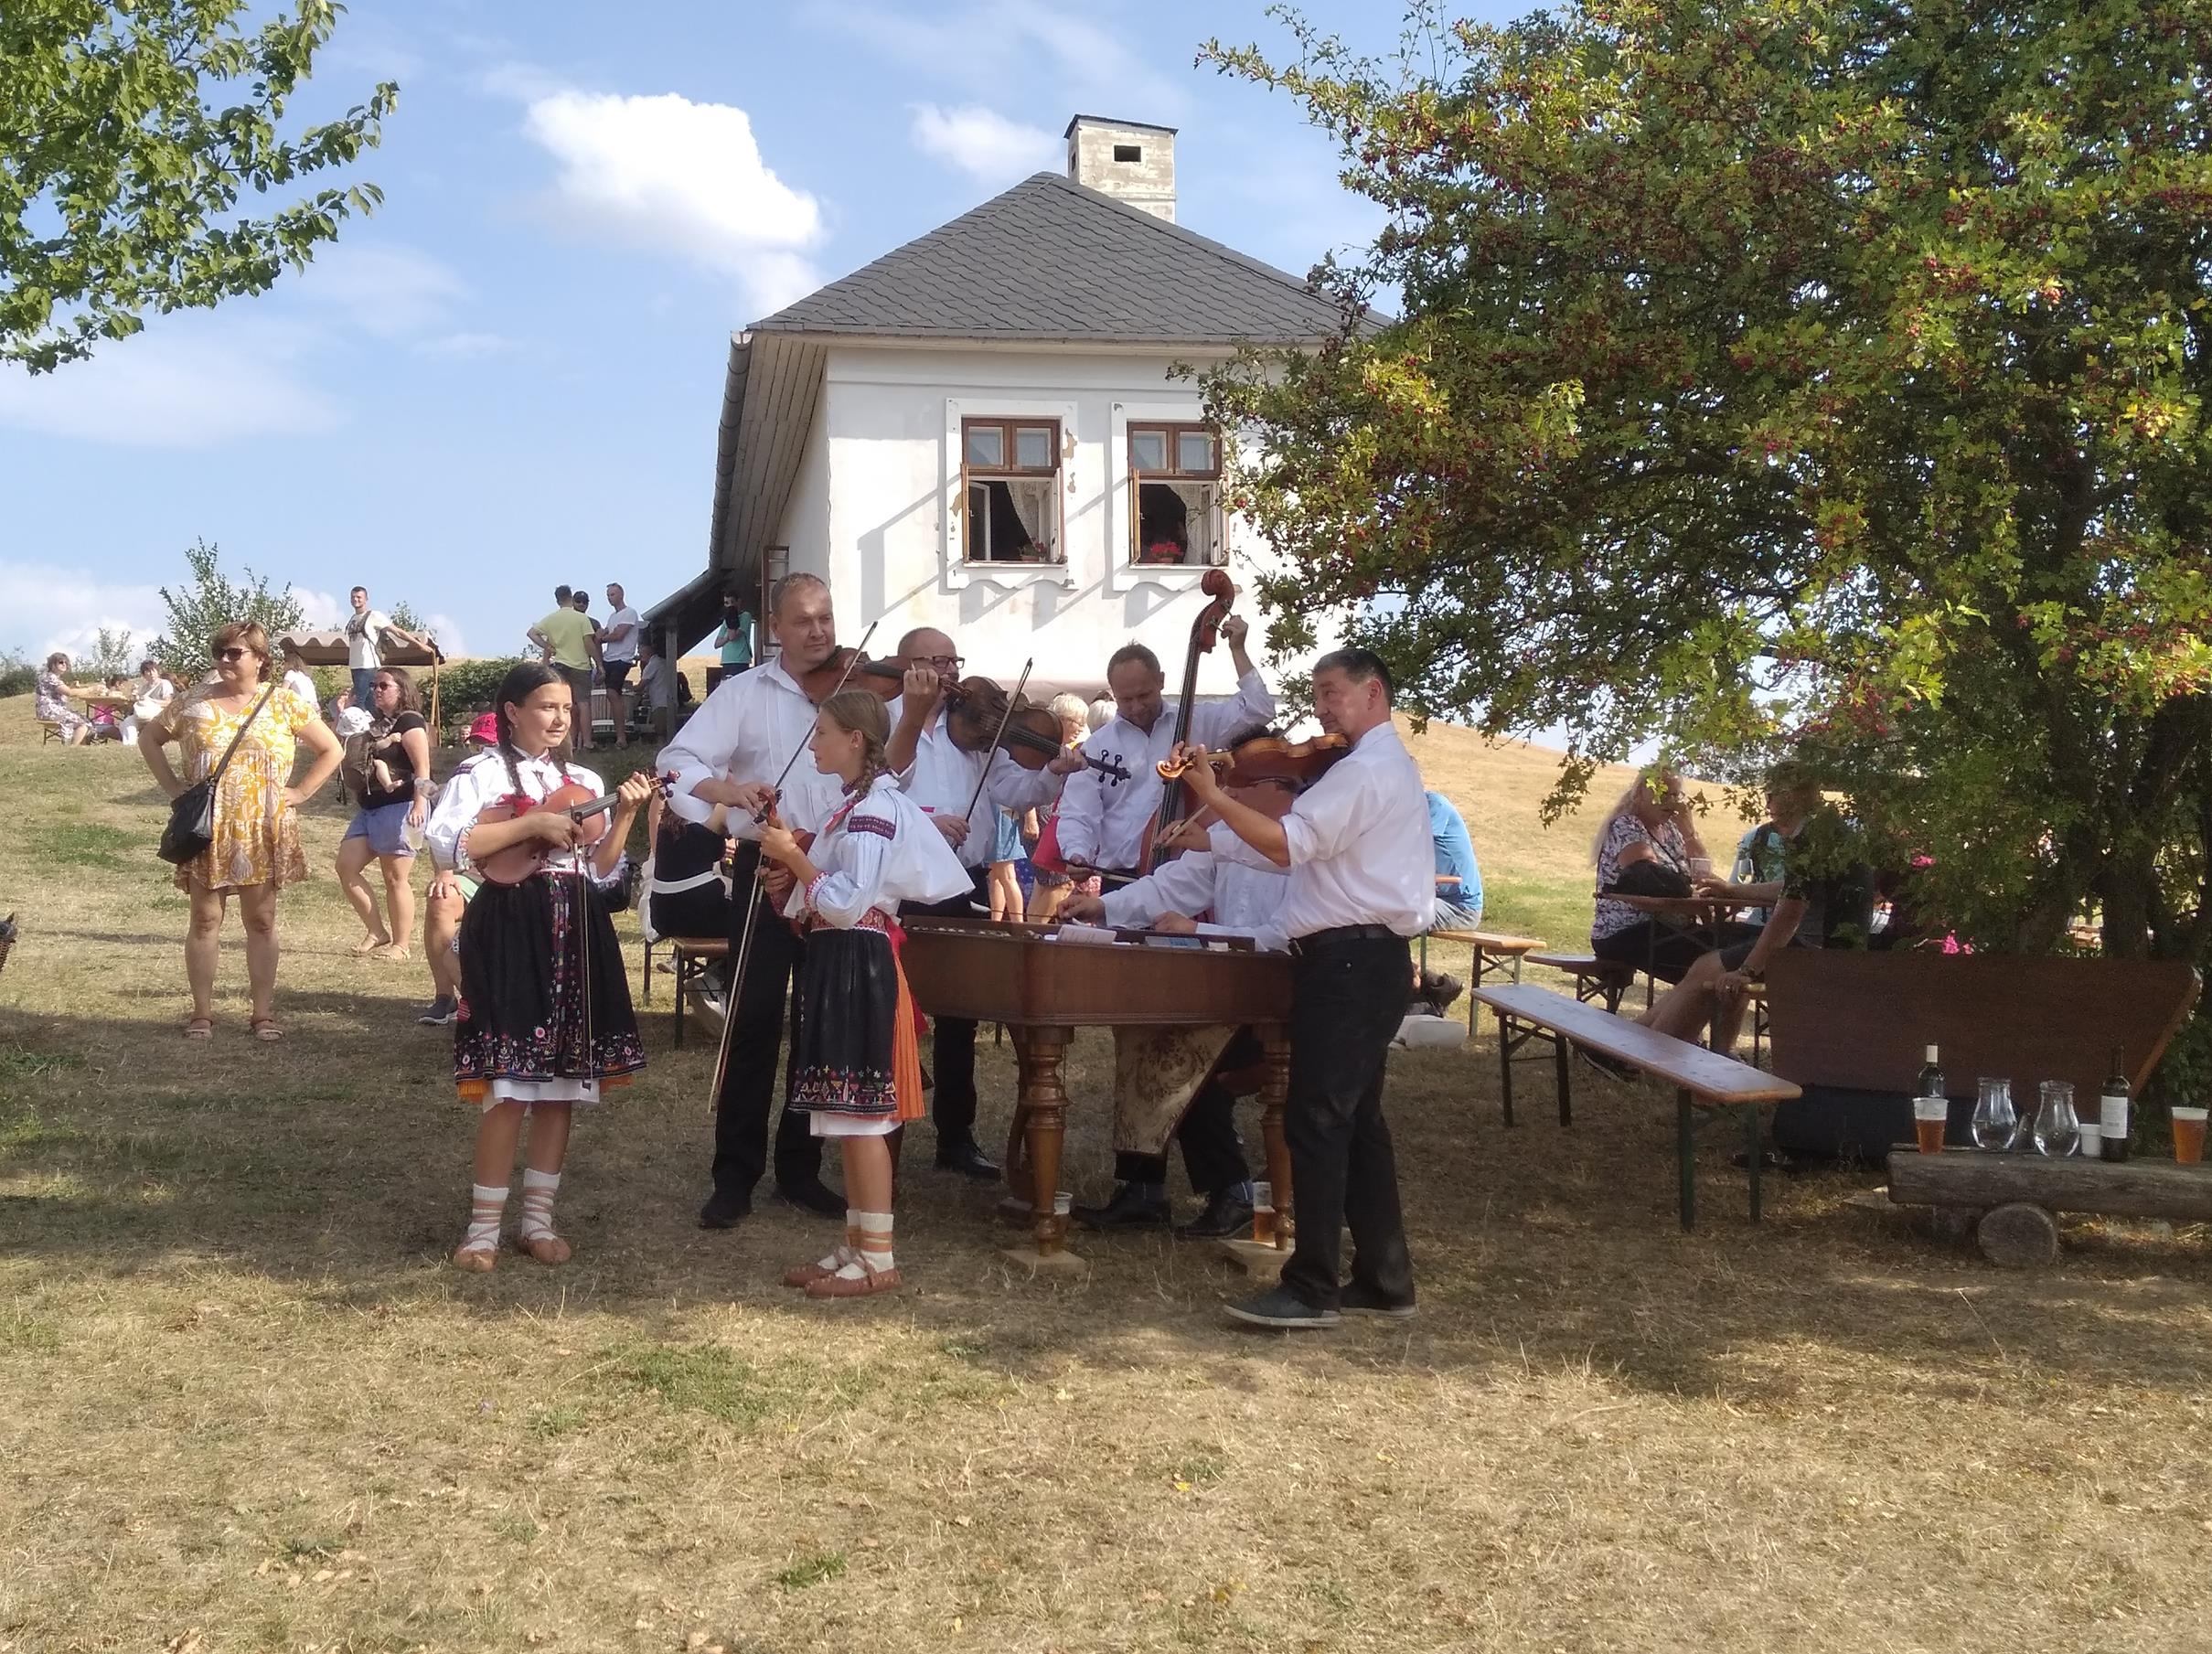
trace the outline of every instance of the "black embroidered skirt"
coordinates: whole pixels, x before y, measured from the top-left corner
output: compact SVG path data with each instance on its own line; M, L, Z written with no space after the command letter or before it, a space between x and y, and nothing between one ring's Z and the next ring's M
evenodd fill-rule
M788 1106L805 1111L889 1119L898 1112L894 1040L899 1005L897 968L890 941L884 931L869 928L842 929L824 926L809 933L800 980L800 1017L791 1059L793 1079Z
M540 874L511 887L486 881L469 902L459 933L462 997L455 1026L454 1074L465 1099L497 1097L504 1084L524 1089L564 1082L605 1082L633 1073L645 1067L620 945L604 897L579 877Z

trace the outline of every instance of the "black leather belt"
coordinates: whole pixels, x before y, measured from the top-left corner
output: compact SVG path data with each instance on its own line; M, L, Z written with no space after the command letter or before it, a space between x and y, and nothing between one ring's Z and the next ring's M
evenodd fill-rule
M1384 940L1405 941L1387 925L1371 923L1333 927L1313 933L1293 940L1292 952L1302 953L1341 943Z

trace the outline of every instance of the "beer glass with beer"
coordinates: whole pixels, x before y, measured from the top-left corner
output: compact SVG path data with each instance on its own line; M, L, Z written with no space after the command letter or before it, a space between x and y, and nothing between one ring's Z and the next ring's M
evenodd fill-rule
M1940 1096L1918 1096L1913 1103L1917 1147L1921 1153L1939 1153L1942 1150L1948 1116L1947 1098Z
M2208 1109L2203 1106L2189 1107L2177 1105L2170 1110L2175 1157L2177 1163L2196 1164L2202 1161Z

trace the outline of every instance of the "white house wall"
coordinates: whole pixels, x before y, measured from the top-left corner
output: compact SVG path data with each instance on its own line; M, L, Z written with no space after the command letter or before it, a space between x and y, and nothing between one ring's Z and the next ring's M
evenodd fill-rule
M904 630L924 624L953 633L975 670L1009 680L1031 657L1041 678L1102 678L1107 656L1131 638L1151 646L1175 678L1186 648L1202 569L1129 568L1125 429L1127 418L1197 420L1200 401L1195 385L1169 378L1170 356L839 347L828 352L826 389L785 519L790 569L816 571L830 582L848 638L880 618L873 652L888 654ZM1064 566L964 565L957 560L951 507L959 489L958 433L961 417L1049 415L1062 420ZM1257 541L1248 525L1230 522L1231 575L1244 584ZM1202 663L1200 691L1218 695L1234 688L1225 649Z

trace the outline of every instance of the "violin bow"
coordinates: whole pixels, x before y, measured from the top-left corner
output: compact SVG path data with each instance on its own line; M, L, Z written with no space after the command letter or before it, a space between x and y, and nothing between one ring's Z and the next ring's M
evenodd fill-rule
M755 869L743 926L724 1002L725 1013L711 1092L711 1113L718 1115L731 1051L742 990L747 971L764 895L760 876L762 857L756 849ZM788 776L808 742L803 739L785 763L771 790L770 799L753 816L756 827L766 822ZM881 620L871 622L855 648L833 694L844 690L863 656L866 646Z
M967 811L970 832L974 830L974 814L999 750L999 745L1033 667L1033 657L1026 660L1016 687L1006 698L1002 714L985 755L986 760Z

